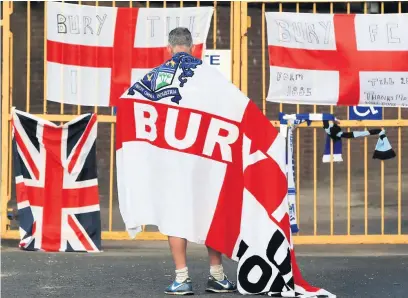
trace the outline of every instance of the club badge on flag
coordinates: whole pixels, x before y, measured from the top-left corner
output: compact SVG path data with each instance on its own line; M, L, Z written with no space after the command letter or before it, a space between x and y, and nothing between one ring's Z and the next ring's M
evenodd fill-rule
M267 101L286 103L349 106L369 106L408 107L408 36L404 31L408 24L408 14L385 14L378 15L366 14L320 14L267 12L266 16L270 67L270 83Z
M179 26L187 27L192 33L195 49L193 55L198 58L202 57L213 13L213 7L163 8L123 8L79 5L47 1L47 100L58 102L88 106L114 106L116 101L130 85L147 72L170 58L170 54L167 52L168 32Z
M13 109L12 113L13 141L13 162L15 177L20 236L20 248L27 250L60 251L78 251L97 252L101 250L101 228L96 159L97 114L84 114L61 126L34 116L30 114Z

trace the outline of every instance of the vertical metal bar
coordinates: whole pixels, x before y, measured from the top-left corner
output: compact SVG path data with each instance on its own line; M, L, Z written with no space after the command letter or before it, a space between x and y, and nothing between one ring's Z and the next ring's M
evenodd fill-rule
M27 3L27 66L26 87L26 112L30 113L30 82L31 62L31 4L29 0Z
M334 235L334 163L333 158L334 154L333 147L333 142L330 142L330 150L331 154L330 167L330 235ZM331 1L330 6L330 14L333 14L333 4ZM334 110L333 106L330 106L330 113L333 114Z
M300 176L300 131L298 128L296 131L296 191L297 217L298 227L300 227ZM300 11L300 5L297 1L296 6L296 12L299 13ZM300 106L298 103L296 106L296 113L300 113Z
M279 12L283 12L283 6L282 2L279 2ZM283 110L283 104L281 103L279 103L279 112L282 112Z
M398 195L398 225L398 235L401 235L401 224L402 226L401 218L401 214L402 210L401 209L402 190L401 167L402 160L401 159L401 149L402 151L401 144L401 126L399 126L398 129ZM402 13L402 5L400 0L398 3L398 13ZM401 107L399 107L398 110L398 120L401 120Z
M81 113L81 106L80 104L82 99L81 96L81 92L78 92L77 95L78 101L77 110L77 114L80 115ZM78 72L77 73L78 77L74 78L78 81L76 82L81 82L81 68L78 68ZM97 78L97 84L96 88L100 87L98 85L99 75ZM78 5L82 5L82 1L80 0L78 1ZM81 88L80 89L78 85L77 88L78 91L82 89ZM97 8L97 3L95 5ZM95 107L97 106L96 104Z
M216 49L217 47L217 1L214 1L214 6L213 29L213 49ZM181 3L182 5L182 2Z
M2 219L1 224L1 235L5 235L9 222L7 215L7 206L9 199L7 177L12 174L8 170L8 162L9 156L8 151L9 135L10 129L9 131L10 95L10 78L9 74L10 68L10 17L11 11L10 2L2 2L2 9L3 14L2 23L2 75L2 101L1 105L2 109L1 114L2 125L1 129L2 133L1 138L2 138L1 145L2 154L1 173L1 215Z
M44 79L43 83L44 87L44 95L43 110L43 114L46 114L47 112L47 16L47 2L44 2Z
M313 141L313 153L314 157L313 158L313 170L314 188L313 186L314 192L314 235L317 235L317 132L316 128L313 128L313 136L314 134ZM313 13L316 13L316 3L313 3ZM313 112L316 113L317 111L317 107L315 104L313 107Z
M232 38L233 44L233 49L232 53L233 57L233 73L232 71L233 82L236 87L240 88L241 79L241 38L240 21L241 15L240 10L241 2L237 1L234 1L230 3L233 5L233 28L232 32L233 36Z
M113 170L114 158L114 133L115 135L114 127L114 123L111 123L111 127L110 150L110 157L109 184L109 231L112 231L112 227L113 207L113 176L114 168Z
M350 139L347 139L347 234L350 235L351 229L351 146ZM350 4L348 1L347 6L347 14L350 14ZM347 119L349 119L349 109L347 109ZM350 128L348 128L348 132L350 132Z
M64 113L64 93L62 89L61 91L61 97L60 110L60 114L63 115ZM61 82L65 81L64 80L64 76L62 68L61 69ZM64 0L61 0L62 4L64 4ZM43 17L46 18L46 15ZM61 6L64 7L64 5ZM61 123L62 125L62 122Z
M5 118L9 118L2 114L2 102L0 98L0 161L2 160L3 152L2 147L4 143L3 137L1 133L2 133L2 127L3 119ZM2 41L3 36L4 36L3 32L2 23L3 21L1 17L3 14L3 5L4 4L0 3L0 40ZM6 187L3 182L5 178L4 176L3 180L0 175L0 199L2 195L2 187ZM2 81L3 74L0 66L0 81ZM2 166L1 161L0 164L0 173L1 175ZM4 197L3 201L7 201L6 197ZM1 209L0 210L0 216L2 215L1 213ZM3 207L1 205L0 208L1 208ZM0 220L0 225L1 225L1 221ZM0 226L0 231L1 229L1 227Z
M98 75L96 82L96 85L99 91L99 86L100 82L99 77ZM94 113L97 114L98 112L98 105L95 105L94 108ZM99 5L99 1L97 0L95 2L95 6L98 7ZM113 113L113 107L112 109L112 115ZM132 1L129 2L132 3Z
M233 62L234 64L234 54L233 56L234 50L234 44L233 40L234 34L233 36L234 28L234 6L232 2L230 2L230 40L231 58L231 79L233 83L234 81L234 74L233 76L234 67Z
M235 15L234 10L234 6L232 2L231 1L229 2L230 6L230 43L231 55L230 59L231 67L230 72L231 70L231 82L235 84L235 78L234 73L235 67L234 63L235 59L234 53L235 49L234 36L233 34L234 30L234 17Z
M240 88L242 92L246 95L248 95L248 83L247 85L248 77L248 36L247 38L248 23L247 2L240 2L240 24L241 30L240 28L241 50L241 61L240 63L241 67Z
M297 219L298 227L300 227L300 217L301 219L300 210L300 131L301 130L297 129L296 136L296 191L297 211ZM297 113L299 113L299 107L297 107Z
M381 160L381 235L384 235L384 213L385 209L384 204L384 162L385 161ZM384 14L384 2L381 2L381 14ZM383 121L384 119L384 112L383 114Z
M264 115L266 115L266 69L265 71L266 65L266 53L265 48L266 44L265 37L265 3L262 3L261 17L262 23L261 21L261 26L262 56L262 110Z
M367 138L364 138L364 226L365 230L364 234L368 236L368 152L367 154L368 149Z
M367 138L364 138L364 229L365 233L363 234L368 235L368 152L367 154L368 147ZM368 13L367 12L367 2L364 2L364 14Z
M14 42L13 44L14 37L12 32L10 32L10 41L9 45L10 61L9 74L10 78L9 85L10 95L8 99L9 103L8 105L9 107L9 111L11 110L10 109L13 105L13 78L14 80L13 71L13 60L14 62L13 54ZM12 136L10 132L9 134L9 139L8 144L9 148L8 152L9 156L8 161L8 196L11 200L12 176L11 178L12 168ZM9 132L11 128L11 123L9 123ZM11 3L12 7L13 3Z
M113 215L113 171L114 173L113 164L114 160L113 159L114 153L113 148L114 150L114 125L115 124L111 123L111 128L110 132L111 136L110 141L110 148L109 175L109 207L108 228L110 233L112 230L112 225L113 219L112 221ZM115 7L115 1L113 1L111 6ZM112 107L111 109L111 113L113 116L114 111Z

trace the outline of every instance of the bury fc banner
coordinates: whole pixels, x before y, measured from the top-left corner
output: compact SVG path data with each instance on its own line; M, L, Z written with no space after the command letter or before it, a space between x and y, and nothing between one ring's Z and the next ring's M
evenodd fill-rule
M238 262L238 289L243 294L268 293L277 297L335 297L325 290L312 287L303 279L297 266L292 244L288 212L286 168L285 161L285 141L258 107L218 71L201 60L184 53L178 53L163 64L155 68L133 84L119 102L117 114L116 146L118 193L120 211L128 231L133 236L141 231L141 226L148 224L156 225L163 234L180 237L196 243L206 244Z
M47 46L46 50L47 62L47 100L58 102L88 106L114 106L115 102L131 84L141 75L167 60L169 56L166 48L168 44L168 32L179 26L187 27L192 34L195 47L194 56L201 58L207 37L213 12L213 7L165 8L124 8L78 5L65 3L47 2Z
M364 15L289 13L266 12L270 72L270 83L267 101L286 103L349 106L366 105L394 107L408 107L408 37L407 33L408 23L408 14Z

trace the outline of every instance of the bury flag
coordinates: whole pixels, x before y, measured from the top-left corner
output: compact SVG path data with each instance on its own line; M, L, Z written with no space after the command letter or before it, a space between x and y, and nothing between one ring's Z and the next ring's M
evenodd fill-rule
M287 297L313 297L318 294L329 295L326 291L312 287L303 280L297 267L292 244L288 212L287 185L285 166L285 141L254 103L220 73L200 60L185 53L178 53L166 62L145 75L142 79L134 83L123 96L118 106L116 148L119 206L127 230L132 238L141 230L141 226L147 224L157 225L162 234L184 238L192 242L205 244L238 262L238 289L243 294L267 293Z
M116 101L130 85L140 76L170 58L166 48L168 41L168 32L179 26L186 27L191 31L195 48L194 55L201 58L209 29L213 12L213 7L165 8L124 8L81 5L53 2L47 2L47 53L47 100L58 102L88 106L114 106Z
M97 114L84 114L60 126L27 113L13 109L12 113L13 153L13 163L15 176L20 238L19 248L26 250L61 251L78 251L97 252L101 250L101 228L96 159Z
M408 14L388 14L384 15L362 14L320 14L267 12L266 16L270 67L270 82L267 100L274 102L298 104L308 104L350 106L373 106L408 107L408 37L404 30L408 25Z

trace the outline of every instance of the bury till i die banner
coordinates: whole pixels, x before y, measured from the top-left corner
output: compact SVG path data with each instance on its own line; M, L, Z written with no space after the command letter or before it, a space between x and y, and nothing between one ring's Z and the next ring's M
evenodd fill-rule
M58 102L87 106L115 106L115 103L127 88L142 75L170 58L167 48L169 31L179 26L186 27L192 32L194 48L194 56L201 58L204 50L213 12L213 7L165 8L127 8L92 6L52 2L47 2L47 100Z

